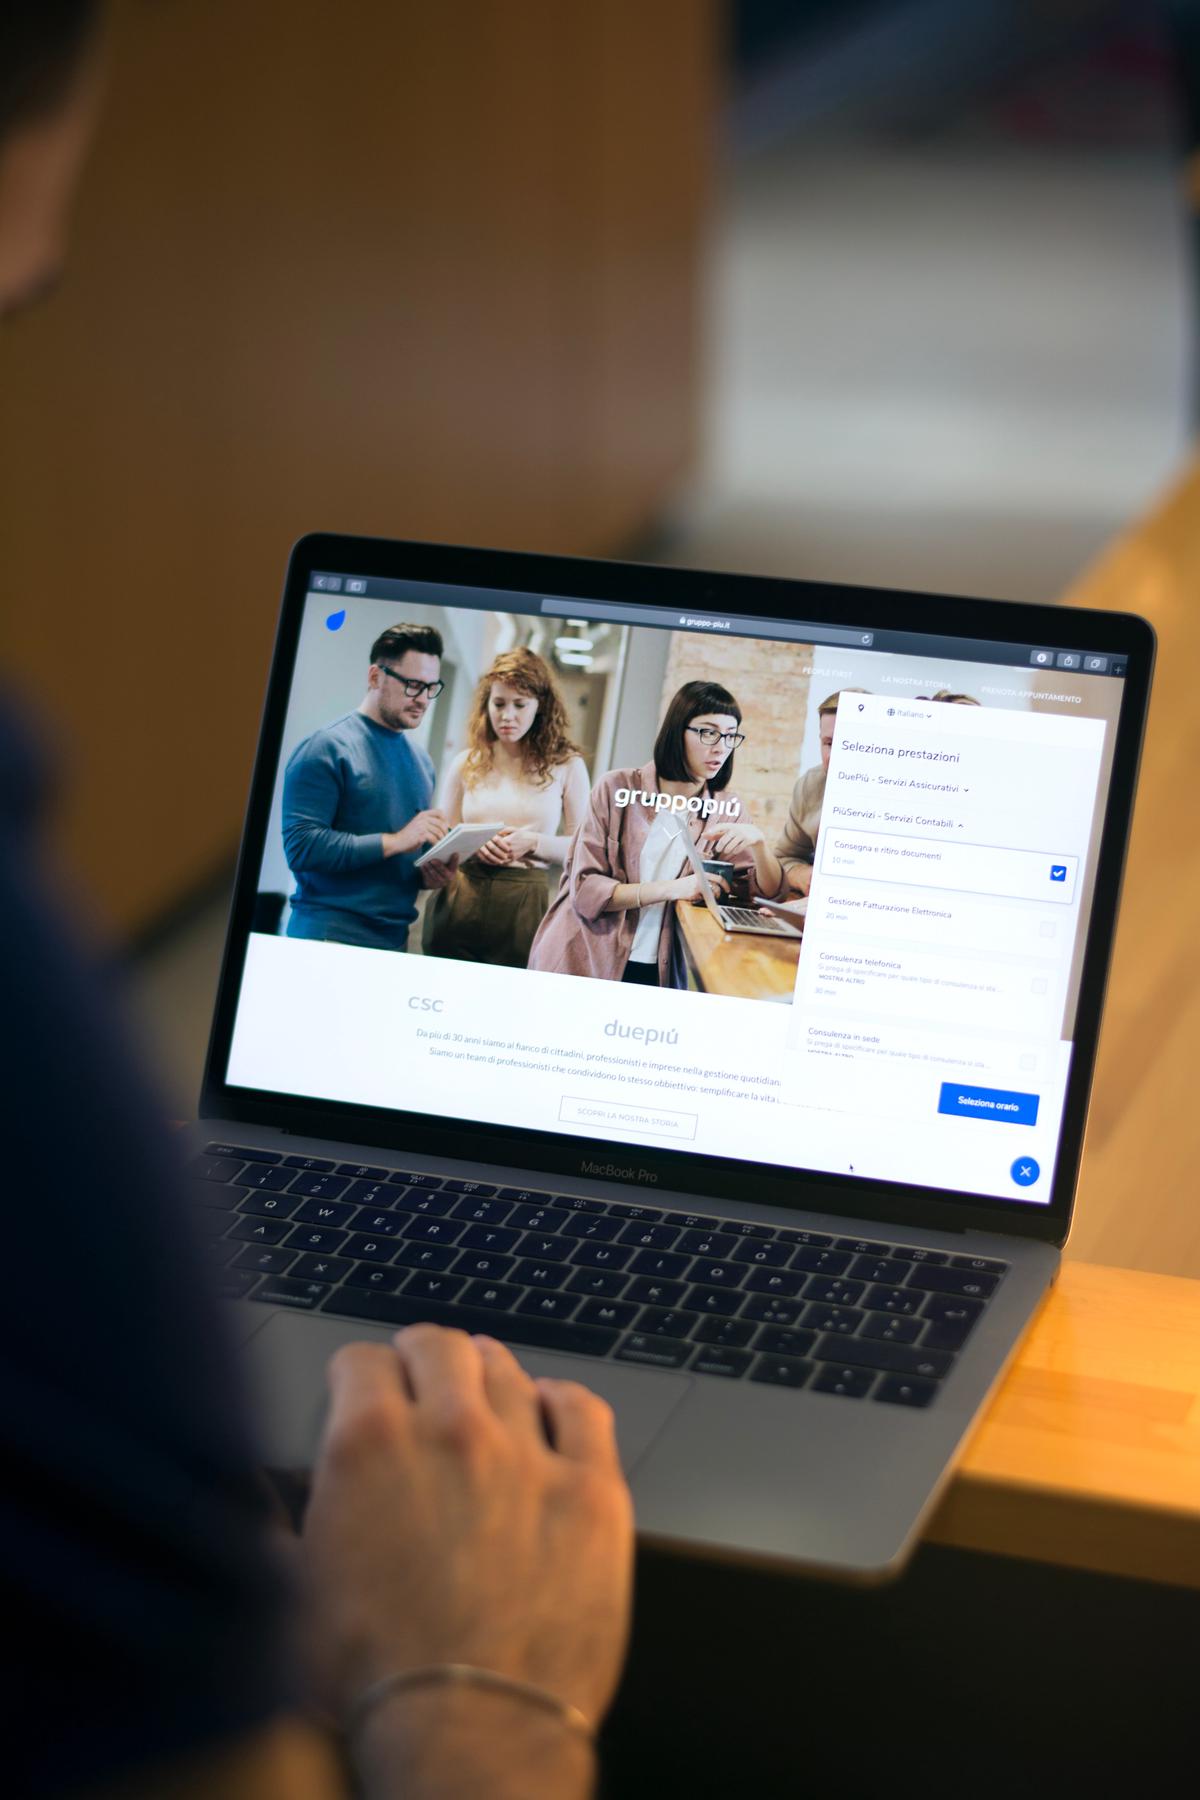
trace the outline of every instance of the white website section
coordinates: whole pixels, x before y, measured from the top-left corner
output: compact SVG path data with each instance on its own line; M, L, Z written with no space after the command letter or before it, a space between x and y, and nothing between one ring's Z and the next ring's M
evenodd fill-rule
M803 1107L820 1113L847 1112L874 1120L875 1131L907 1139L915 1125L939 1170L953 1169L948 1186L1045 1202L1049 1197L1070 1057L1069 1015L1105 728L1103 720L862 697L839 709L789 1035Z

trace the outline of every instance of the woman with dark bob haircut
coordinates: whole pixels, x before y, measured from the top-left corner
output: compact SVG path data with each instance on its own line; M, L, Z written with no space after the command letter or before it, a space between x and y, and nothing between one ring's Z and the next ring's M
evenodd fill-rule
M663 986L686 987L688 977L675 922L674 902L698 897L698 880L689 865L681 834L687 832L704 857L723 859L747 871L752 896L783 897L783 869L730 787L735 752L744 740L741 709L733 695L717 683L694 680L681 686L669 703L656 740L652 760L641 767L612 770L593 787L587 814L568 852L558 892L535 937L529 960L530 969Z

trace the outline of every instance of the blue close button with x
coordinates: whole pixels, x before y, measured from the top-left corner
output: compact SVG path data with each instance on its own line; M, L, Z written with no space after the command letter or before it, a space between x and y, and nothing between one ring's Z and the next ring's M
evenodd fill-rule
M1032 1186L1040 1177L1040 1167L1037 1161L1028 1157L1018 1157L1012 1164L1010 1173L1013 1180L1017 1185L1024 1187Z

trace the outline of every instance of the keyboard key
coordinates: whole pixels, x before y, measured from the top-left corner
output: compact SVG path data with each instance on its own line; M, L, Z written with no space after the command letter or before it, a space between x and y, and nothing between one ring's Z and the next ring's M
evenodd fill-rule
M330 1291L329 1284L286 1277L267 1276L255 1293L256 1300L269 1304L284 1305L300 1310L313 1311Z
M729 1220L724 1222L724 1229L741 1238L770 1238L774 1236L774 1228L763 1224Z
M755 1294L746 1299L740 1317L756 1322L789 1326L797 1323L805 1308L805 1303L765 1295Z
M291 1195L257 1190L252 1190L239 1202L237 1210L241 1213L264 1217L289 1218L301 1203L297 1197ZM211 1192L222 1195L226 1193L233 1195L242 1190L236 1189L211 1188Z
M521 1255L539 1260L566 1260L573 1248L573 1240L555 1236L548 1236L542 1233L527 1232L521 1238L517 1247ZM514 1243L518 1234L508 1233Z
M702 1231L718 1231L720 1222L715 1218L687 1213L667 1212L664 1216L666 1222L686 1228L693 1228Z
M846 1272L852 1259L849 1253L843 1250L802 1247L794 1253L790 1267L796 1270L836 1277Z
M372 1236L399 1237L405 1224L405 1215L378 1211L364 1207L353 1218L354 1229Z
M289 1246L310 1253L334 1253L342 1248L349 1234L343 1230L310 1227L306 1225L295 1226L286 1241Z
M514 1280L522 1285L543 1290L548 1289L557 1290L566 1286L571 1270L569 1265L535 1259L527 1259L518 1263L512 1274Z
M896 1258L863 1256L857 1256L847 1272L851 1277L861 1278L869 1282L895 1285L905 1280L910 1265Z
M729 1234L718 1230L693 1229L684 1231L676 1246L677 1250L698 1256L716 1260L729 1260L742 1241Z
M573 1213L603 1214L606 1210L604 1202L593 1198L563 1195L555 1195L553 1198L555 1206Z
M893 1258L910 1262L928 1263L936 1266L947 1264L949 1260L947 1253L922 1247L894 1246L891 1252Z
M284 1158L286 1165L293 1168L307 1171L330 1172L335 1168L334 1160L300 1154L292 1154Z
M792 1299L799 1295L803 1282L803 1277L791 1273L765 1269L755 1269L749 1274L745 1284L748 1291L772 1296L782 1299ZM693 1271L698 1277L703 1273L697 1266ZM706 1271L702 1278L709 1279Z
M242 1186L273 1191L286 1190L295 1178L295 1170L286 1167L251 1164L244 1168L238 1178Z
M246 1166L240 1158L229 1156L196 1156L189 1166L188 1173L195 1179L216 1182L228 1182Z
M206 1239L202 1246L202 1253L206 1261L215 1267L219 1267L229 1263L241 1247L236 1241L223 1237Z
M342 1256L311 1254L301 1256L291 1271L293 1276L309 1280L332 1283L342 1279L354 1265L352 1259Z
M193 1234L205 1241L223 1238L231 1222L230 1215L224 1212L205 1209L199 1209L191 1215Z
M704 1344L734 1348L740 1348L747 1344L753 1336L756 1328L754 1324L741 1318L706 1317L701 1319L693 1334L696 1340Z
M936 1396L938 1388L935 1382L889 1375L879 1382L873 1396L874 1400L919 1408L928 1406Z
M881 1256L889 1256L891 1247L884 1243L846 1237L840 1237L835 1240L836 1249L850 1251L860 1255Z
M909 1285L940 1293L986 1300L994 1291L999 1277L987 1274L977 1274L963 1269L930 1267L922 1265L912 1267L909 1277Z
M295 1223L305 1223L324 1227L341 1226L348 1227L357 1222L361 1209L338 1202L318 1199L307 1199L300 1204L295 1214ZM374 1216L368 1212L367 1217Z
M382 1184L388 1180L389 1171L382 1167L346 1162L337 1165L337 1173L354 1179Z
M983 1303L976 1299L936 1295L931 1293L925 1299L921 1316L936 1323L964 1327L969 1330L983 1311Z
M343 1247L346 1254L358 1260L377 1262L391 1262L396 1255L398 1245L396 1240L351 1233Z
M800 1359L759 1355L750 1374L751 1381L792 1388L803 1387L813 1372L814 1366L812 1362Z
M787 1265L793 1253L791 1246L778 1242L751 1239L738 1242L734 1254L735 1262L757 1266L782 1267Z
M844 1397L861 1398L867 1394L876 1378L873 1371L833 1364L821 1365L811 1385L813 1391L840 1395Z
M869 1287L862 1304L875 1311L907 1316L917 1313L925 1297L923 1291L897 1287L876 1285Z
M204 1155L213 1158L231 1158L246 1162L257 1162L265 1164L277 1164L283 1161L282 1153L250 1147L233 1145L222 1143L211 1143L205 1146Z
M790 1228L783 1228L778 1231L777 1235L780 1240L795 1245L804 1245L814 1247L831 1247L834 1241L831 1235L806 1229Z
M810 1303L803 1314L802 1323L807 1328L826 1333L837 1333L843 1335L853 1335L858 1329L866 1316L862 1309L851 1307L828 1306L820 1303Z
M629 1246L582 1242L574 1249L570 1258L571 1263L606 1271L619 1271L624 1269L634 1254Z
M497 1253L468 1250L459 1255L453 1266L456 1273L469 1278L490 1281L502 1280L510 1273L516 1262L514 1257Z
M571 1215L563 1209L548 1206L535 1207L516 1204L507 1222L512 1227L532 1232L543 1232L547 1234L561 1233Z
M693 1286L689 1291L684 1305L689 1309L708 1315L731 1315L736 1313L744 1297L740 1290L716 1288L705 1286Z
M687 1256L665 1251L641 1250L635 1254L630 1265L631 1272L669 1279L678 1279L687 1270L690 1260Z
M661 1221L664 1215L661 1210L634 1204L614 1203L609 1206L608 1211L613 1215L626 1220Z
M387 1178L390 1183L425 1189L440 1189L443 1185L443 1177L439 1175L396 1170L390 1172Z
M1006 1273L1009 1265L1003 1261L981 1257L961 1255L955 1255L950 1258L950 1267L971 1270L977 1272L994 1274L999 1277Z
M693 1328L698 1322L698 1315L686 1311L648 1306L643 1309L637 1323L638 1332L645 1336L679 1338L691 1336Z
M684 1341L664 1339L635 1332L628 1335L615 1352L616 1359L648 1366L667 1369L678 1368L685 1364L692 1353L692 1345Z
M586 1239L592 1241L611 1241L617 1238L623 1228L620 1220L607 1215L576 1214L569 1217L563 1227L564 1235L579 1239Z
M452 1301L462 1290L465 1284L462 1278L446 1273L430 1273L417 1271L409 1277L403 1290L406 1297L420 1301L426 1300L440 1302Z
M467 1226L459 1241L461 1248L496 1253L504 1253L513 1250L521 1238L521 1232L501 1226L480 1223Z
M511 1311L525 1290L519 1286L498 1281L480 1280L470 1282L463 1295L464 1302L497 1311Z
M377 1181L365 1180L353 1180L341 1198L345 1203L372 1208L390 1208L397 1196L397 1191L382 1180Z
M930 1323L924 1327L924 1334L921 1340L924 1347L956 1353L964 1344L971 1328L970 1323L963 1325L939 1324ZM915 1319L912 1324L919 1327L921 1322ZM906 1321L896 1321L896 1323L909 1323Z
M737 1378L744 1374L754 1360L751 1353L740 1348L702 1345L690 1366L693 1372L728 1378Z
M279 1274L284 1272L295 1262L296 1255L295 1251L270 1248L260 1248L249 1246L237 1256L231 1266L236 1269L252 1269L261 1274Z
M718 1259L698 1258L691 1265L690 1276L697 1284L712 1287L739 1288L746 1274L745 1268L735 1263Z
M817 1340L817 1333L813 1330L779 1327L762 1327L754 1341L754 1347L760 1353L788 1357L805 1356L813 1347Z
M355 1264L346 1278L347 1285L358 1288L363 1287L385 1292L395 1292L406 1277L405 1269L369 1262L360 1262Z
M602 1298L612 1298L621 1294L628 1284L629 1279L625 1274L591 1269L579 1269L566 1284L569 1291Z
M679 1228L671 1225L632 1221L621 1230L618 1241L634 1245L642 1249L670 1250L680 1235Z
M437 1217L430 1218L420 1215L408 1217L402 1228L402 1236L420 1241L452 1244L457 1242L466 1228L461 1221Z
M516 1187L502 1187L499 1191L500 1198L538 1207L549 1205L550 1197L546 1192Z
M290 1191L303 1194L313 1198L337 1200L345 1191L349 1184L345 1177L313 1171L299 1174L295 1179Z
M603 1299L590 1299L584 1301L577 1315L581 1322L623 1329L632 1323L638 1310L635 1304L623 1301Z
M472 1179L452 1177L443 1179L443 1190L462 1195L472 1195L480 1197L497 1195L497 1185Z
M930 1380L939 1379L951 1369L953 1359L949 1354L859 1337L844 1338L831 1334L818 1339L815 1354L823 1360L919 1377Z
M218 1297L225 1299L246 1298L257 1285L262 1277L261 1271L251 1269L232 1267L220 1271L216 1278L215 1286Z
M218 1211L230 1211L255 1194L256 1190L248 1190L238 1186L230 1186L200 1181L189 1190L189 1197L195 1205Z
M390 1203L394 1212L437 1217L449 1215L459 1199L453 1194L416 1188L392 1191L395 1196Z
M861 1327L861 1334L868 1337L878 1338L882 1341L906 1344L914 1342L925 1328L919 1318L899 1317L885 1313L868 1311ZM952 1346L942 1345L936 1347L945 1348Z
M814 1275L804 1286L803 1295L805 1299L832 1305L852 1305L860 1299L864 1291L864 1284L859 1281L834 1279L830 1280Z
M683 1298L687 1290L687 1284L680 1281L662 1280L649 1276L634 1278L625 1297L643 1304L670 1308L677 1305Z
M420 1269L428 1271L442 1271L452 1268L460 1253L454 1246L434 1243L430 1244L415 1240L400 1239L392 1262L398 1266Z
M289 1231L289 1224L286 1220L263 1219L248 1215L237 1218L232 1225L228 1234L232 1239L272 1246L282 1241Z
M498 1198L467 1195L458 1201L452 1208L452 1215L470 1222L500 1225L514 1209L512 1203Z
M502 1318L488 1308L415 1297L407 1289L393 1296L341 1288L335 1289L321 1310L397 1327L416 1322L433 1322L473 1332L502 1337L507 1342L572 1353L602 1356L614 1345L618 1335L615 1331L572 1321L507 1313Z

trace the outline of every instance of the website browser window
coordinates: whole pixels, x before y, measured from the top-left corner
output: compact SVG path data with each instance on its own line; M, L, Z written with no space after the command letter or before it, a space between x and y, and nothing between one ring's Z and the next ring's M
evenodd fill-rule
M664 609L341 577L316 575L306 602L227 1071L232 1086L576 1135L598 1144L667 1148L1045 1204L1050 1196L1123 671L1118 659L1087 652L672 613Z

